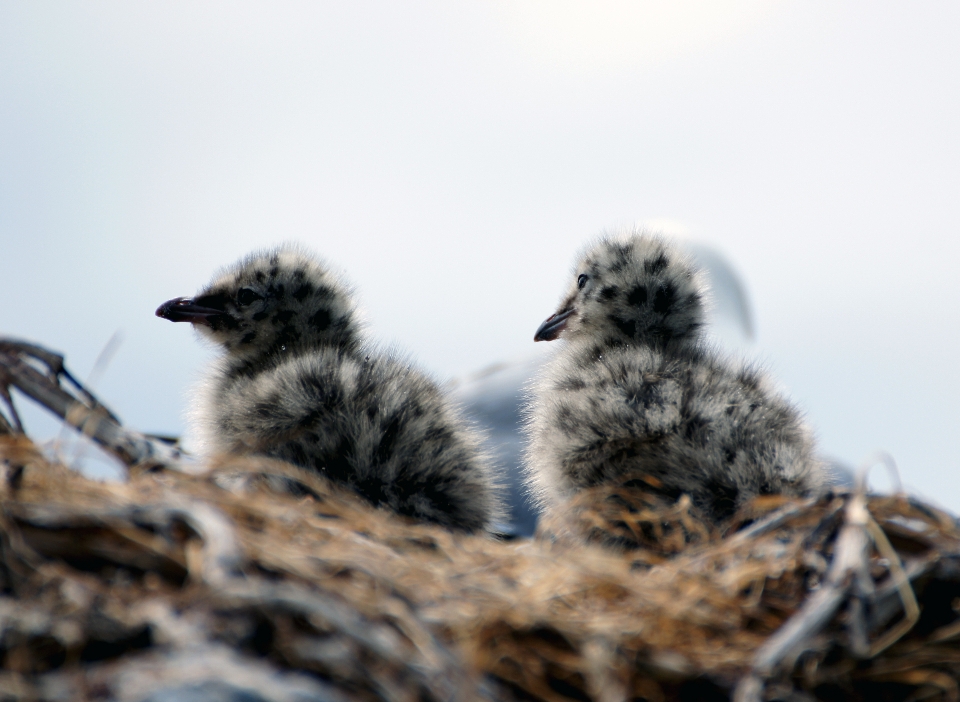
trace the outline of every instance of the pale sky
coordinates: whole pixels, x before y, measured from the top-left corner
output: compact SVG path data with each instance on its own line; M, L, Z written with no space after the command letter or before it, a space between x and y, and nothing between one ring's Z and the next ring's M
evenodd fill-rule
M66 353L68 365L82 378L117 329L124 338L95 388L125 422L143 431L181 432L189 387L210 355L188 329L153 317L159 302L195 292L217 269L255 248L287 240L300 240L344 270L359 290L373 336L407 350L442 380L536 353L532 332L554 308L576 249L606 227L655 222L723 252L742 275L756 313L757 341L750 354L760 357L807 413L825 452L854 465L880 447L893 454L909 487L960 512L960 460L955 444L960 386L956 349L960 340L960 133L960 5L946 2L520 2L84 2L0 2L0 330Z

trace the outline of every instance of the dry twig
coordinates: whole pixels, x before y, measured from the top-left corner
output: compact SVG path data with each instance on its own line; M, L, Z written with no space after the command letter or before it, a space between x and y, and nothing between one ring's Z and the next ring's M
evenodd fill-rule
M99 444L129 467L146 469L176 463L182 456L181 452L172 446L121 426L119 420L72 376L64 366L63 357L34 344L11 339L0 339L0 394L10 414L9 421L0 415L0 433L23 434L23 427L9 391L12 386L17 389ZM68 381L69 387L64 387L60 380Z

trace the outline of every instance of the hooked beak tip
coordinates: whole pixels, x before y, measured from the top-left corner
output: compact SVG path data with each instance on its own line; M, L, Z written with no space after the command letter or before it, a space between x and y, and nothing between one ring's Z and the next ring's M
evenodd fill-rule
M155 314L158 317L174 321L177 321L173 318L176 316L175 310L176 306L182 304L185 298L175 298L175 299L164 302L156 309Z
M174 322L184 322L208 324L211 317L222 314L222 311L198 305L193 299L180 297L170 300L160 305L155 312L156 316Z
M575 313L576 309L571 307L571 308L554 314L547 318L540 326L537 330L534 337L534 342L545 341L552 341L559 337L561 333L565 328L570 317Z

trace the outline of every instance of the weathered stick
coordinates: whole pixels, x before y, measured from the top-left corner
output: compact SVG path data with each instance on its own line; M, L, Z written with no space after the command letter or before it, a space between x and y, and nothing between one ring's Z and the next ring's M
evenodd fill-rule
M873 582L869 574L869 558L870 536L868 532L869 514L866 507L866 496L861 490L850 496L846 509L845 523L836 541L833 561L820 589L808 598L804 605L757 651L749 674L738 682L733 698L737 702L759 702L762 698L763 685L787 659L792 660L803 650L806 643L829 622L851 591L864 596L872 592Z
M0 339L0 393L10 411L12 421L3 420L0 426L1 433L23 433L22 425L9 393L9 388L14 387L99 444L129 467L148 468L176 463L181 457L181 452L174 447L121 426L119 420L88 391L64 368L63 357L33 344L10 339ZM76 395L69 392L60 384L60 377L68 380L76 390ZM37 369L30 361L46 366L46 374Z
M844 523L834 547L834 557L821 589L809 597L803 605L756 653L750 672L737 684L733 699L737 702L759 702L766 682L780 669L792 666L798 655L809 648L812 640L832 618L841 605L850 598L849 645L855 657L873 658L897 641L913 628L920 616L920 608L910 582L911 576L916 577L917 568L906 569L898 554L867 508L867 476L871 467L878 462L884 463L890 472L899 492L901 488L895 463L888 454L881 452L866 462L859 472L853 493L849 495L845 509ZM888 587L894 587L903 608L903 619L871 644L867 641L868 627L864 615L864 601L878 601L875 584L870 573L870 554L871 544L889 563L891 582ZM888 614L888 602L884 599L882 608L876 608Z

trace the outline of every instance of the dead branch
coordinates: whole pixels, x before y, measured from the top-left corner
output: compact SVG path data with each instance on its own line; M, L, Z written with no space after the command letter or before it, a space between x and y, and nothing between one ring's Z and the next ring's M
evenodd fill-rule
M121 426L117 417L80 384L64 367L63 357L36 345L11 339L0 339L0 393L11 415L9 422L4 418L0 424L0 433L23 433L23 428L8 389L15 388L41 405L71 426L92 439L123 462L127 467L150 468L176 463L183 456L179 450L167 444ZM63 378L74 388L72 393L60 383Z

